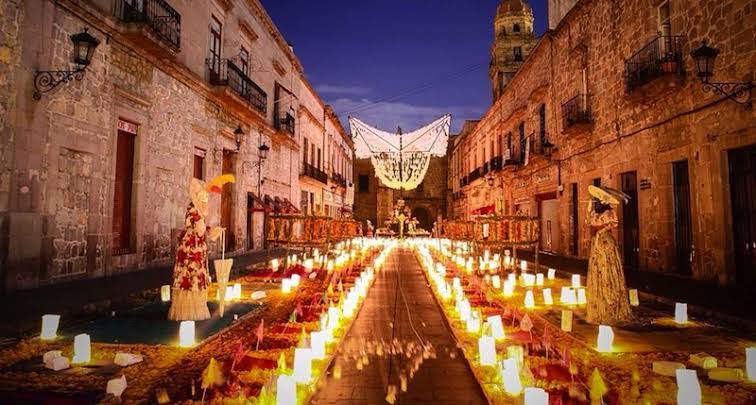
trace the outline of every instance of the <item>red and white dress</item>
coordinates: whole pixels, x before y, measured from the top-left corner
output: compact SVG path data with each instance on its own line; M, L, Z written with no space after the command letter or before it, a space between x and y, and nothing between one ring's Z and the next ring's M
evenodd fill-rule
M207 305L208 288L211 281L208 270L206 233L208 229L202 216L191 202L186 213L185 228L176 255L176 260L173 272L172 295L172 301L168 316L172 320L203 320L211 317Z

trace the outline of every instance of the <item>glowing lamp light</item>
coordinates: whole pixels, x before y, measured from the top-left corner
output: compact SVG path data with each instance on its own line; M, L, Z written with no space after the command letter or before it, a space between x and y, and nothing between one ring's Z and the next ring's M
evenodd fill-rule
M551 305L553 304L553 300L551 290L550 288L546 288L542 290L544 303L546 305Z
M756 347L747 347L746 350L746 368L748 380L752 382L756 382Z
M524 350L522 346L511 345L507 347L507 359L513 359L516 363L519 369L524 363Z
M501 287L501 280L499 275L495 275L491 278L492 284L492 286L496 289L500 289Z
M461 282L459 277L454 277L452 281L452 285L454 289L459 291L461 288Z
M526 293L524 302L525 308L531 309L535 307L534 295L532 290L528 290Z
M524 285L529 287L535 285L536 280L535 275L531 274L523 274L521 275L523 282Z
M516 286L516 276L514 272L513 273L509 273L507 276L507 281L508 281L514 286Z
M630 289L629 291L629 295L630 305L633 306L639 306L639 301L638 290L636 289Z
M522 387L519 374L519 367L514 359L507 359L503 361L501 373L505 391L510 395L517 396L522 392Z
M333 260L328 260L326 269L328 273L332 273L333 272L335 267L334 262Z
M300 283L301 279L301 276L298 274L292 274L290 279L291 287L298 287Z
M41 330L40 339L45 340L51 340L57 338L57 331L59 324L60 319L60 315L47 314L42 316L42 325Z
M189 347L194 346L195 342L195 321L181 321L179 329L179 347Z
M480 318L476 316L471 316L467 319L466 324L468 333L475 333L479 332L481 324Z
M305 384L309 383L312 377L312 362L313 356L311 348L295 348L294 358L293 373L294 381L301 384Z
M278 269L280 265L279 260L277 259L272 259L270 262L270 266L273 272L276 272Z
M490 336L483 336L479 338L479 350L480 364L484 366L492 366L496 365L496 350L494 337Z
M225 292L224 301L232 301L234 298L234 290L233 286L226 286Z
M571 279L571 283L572 287L576 289L580 287L581 285L581 276L578 274L573 274Z
M702 400L702 394L696 371L688 369L675 369L678 390L677 391L677 404L684 405L700 405Z
M243 295L241 283L235 283L233 286L233 295L234 299L241 299Z
M536 285L539 286L543 286L544 284L544 277L542 273L537 273L536 276Z
M600 352L607 353L612 351L612 347L613 343L614 335L613 331L611 327L606 325L599 325L599 329L597 341L597 350Z
M503 293L505 297L511 297L514 293L514 285L510 280L506 280L504 283L503 289Z
M527 261L523 260L521 260L520 264L520 268L523 272L527 271L528 265Z
M502 319L500 315L496 315L487 317L487 322L490 328L492 335L495 339L500 340L505 339L505 332Z
M547 392L541 388L530 387L524 389L524 405L549 405L549 396Z
M568 310L562 310L561 317L561 329L566 332L571 332L572 330L572 311Z
M288 405L297 403L296 383L293 377L288 375L279 375L277 380L276 389L276 405Z
M312 331L310 339L313 359L324 359L326 356L326 346L327 336L326 332L320 331Z
M686 324L688 321L687 308L687 304L683 303L676 303L675 306L675 322L678 324Z
M304 261L304 266L306 273L308 273L312 272L314 265L313 259L308 259Z
M292 285L291 279L287 278L283 278L281 281L281 292L285 294L291 293Z
M584 288L580 288L578 289L577 290L577 301L578 305L586 305L587 301L586 294L586 292Z
M562 287L560 294L560 303L567 305L575 305L577 302L577 297L574 289L570 287Z
M91 358L91 345L90 336L87 334L80 334L75 336L74 343L74 355L72 359L72 363L77 364L86 363L90 362Z
M549 268L547 273L547 277L550 281L551 280L555 279L555 269L553 268Z
M171 298L171 286L169 285L162 285L161 287L160 294L162 303L163 302L169 302Z

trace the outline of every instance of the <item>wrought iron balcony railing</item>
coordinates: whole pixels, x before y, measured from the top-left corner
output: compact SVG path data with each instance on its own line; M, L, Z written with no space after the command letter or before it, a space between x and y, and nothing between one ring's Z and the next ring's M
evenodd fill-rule
M116 0L115 13L118 18L124 22L129 23L140 23L148 25L157 36L166 41L176 48L180 48L181 24L181 15L164 0L138 0L134 1L124 0Z
M591 98L590 94L577 94L562 105L563 127L565 129L577 124L586 123L592 123Z
M531 147L530 152L533 154L538 154L546 156L551 156L555 147L555 145L551 142L546 134L532 134L531 137Z
M490 169L488 161L483 164L481 176L484 176L489 173Z
M238 67L229 59L220 59L208 58L206 61L209 71L209 82L214 85L227 86L253 107L264 114L267 112L267 93L253 81Z
M312 165L308 163L304 163L301 174L308 177L312 178L324 184L328 184L328 178L327 174L323 171Z
M470 173L468 177L469 184L473 183L473 182L481 177L481 172L480 168L477 168L470 172Z
M276 129L280 130L289 134L293 136L295 133L295 119L292 115L288 113L284 113L275 117L274 125Z
M494 156L489 162L489 166L491 171L497 171L502 169L503 165L503 160L502 156Z
M333 173L332 180L336 183L340 185L340 186L346 188L347 186L347 182L345 178L341 174L335 173L334 175Z
M682 36L658 36L651 41L625 61L625 69L626 89L628 93L664 75L675 75L682 76L684 72L684 68L682 47L684 39Z

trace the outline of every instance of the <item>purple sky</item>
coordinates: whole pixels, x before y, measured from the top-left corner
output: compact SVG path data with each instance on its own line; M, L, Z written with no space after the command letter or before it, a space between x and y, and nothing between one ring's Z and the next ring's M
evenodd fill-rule
M493 19L499 0L372 0L261 0L267 10L304 65L306 75L325 101L333 106L344 122L350 114L382 129L394 130L398 124L406 131L412 130L446 113L453 114L452 132L457 132L463 120L479 118L491 104L491 93L487 73L490 47L493 35ZM534 10L536 32L539 36L547 26L546 0L528 0Z

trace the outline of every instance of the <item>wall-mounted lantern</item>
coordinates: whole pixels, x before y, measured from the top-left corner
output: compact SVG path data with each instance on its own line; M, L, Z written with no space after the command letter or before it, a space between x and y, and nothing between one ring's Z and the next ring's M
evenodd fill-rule
M35 71L34 84L35 89L32 97L36 100L40 100L42 93L46 93L52 90L62 83L66 83L74 79L78 80L82 80L86 69L90 64L95 50L100 42L97 38L88 33L88 27L81 32L70 36L74 48L73 57L73 62L78 65L76 69L72 70L61 70L39 71Z
M754 82L711 82L710 79L714 73L716 59L719 53L718 49L708 46L707 42L705 39L700 46L692 51L690 55L694 58L697 75L701 81L703 90L727 97L740 104L751 106L751 91L754 86Z

